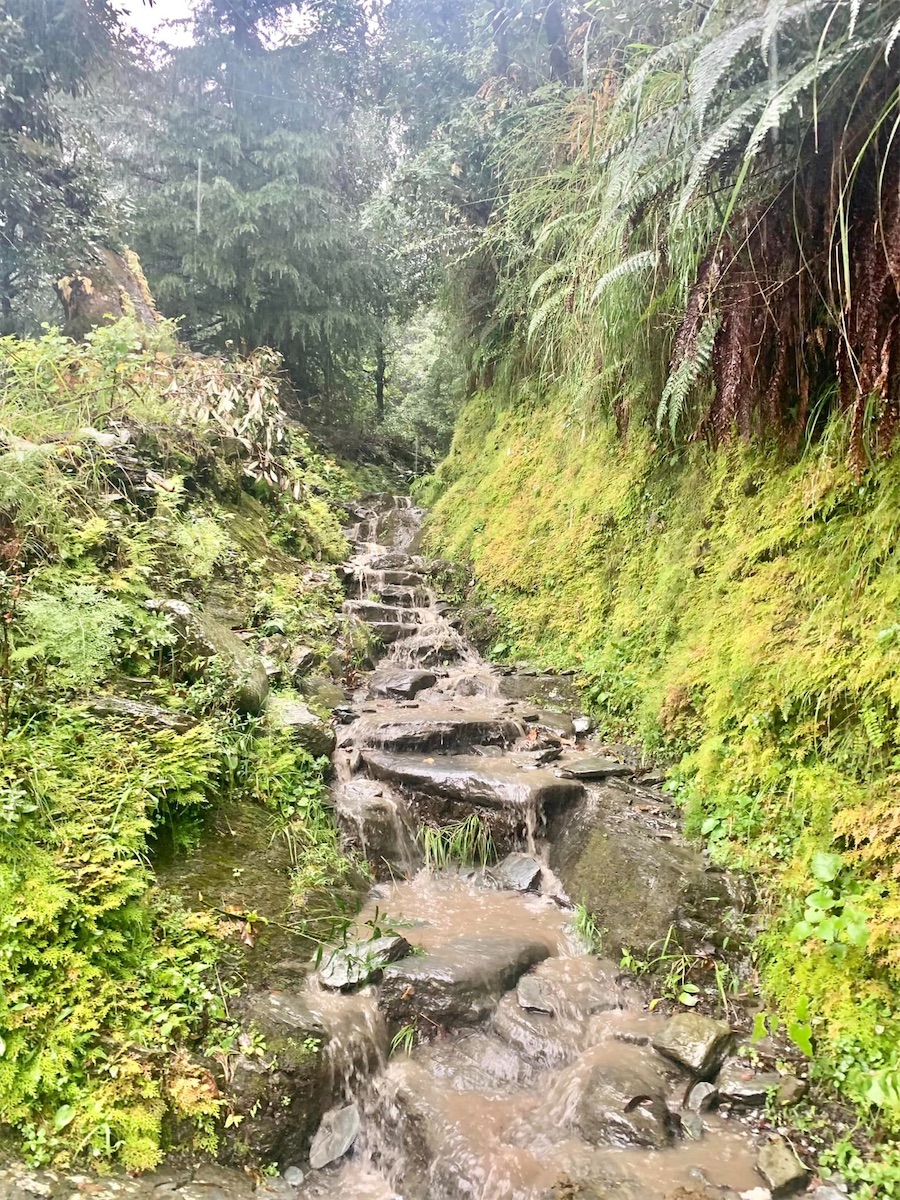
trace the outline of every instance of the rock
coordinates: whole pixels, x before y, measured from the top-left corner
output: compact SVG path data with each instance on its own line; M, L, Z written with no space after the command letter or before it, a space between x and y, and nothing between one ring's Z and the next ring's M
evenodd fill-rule
M703 1119L698 1112L687 1111L680 1114L680 1118L681 1128L684 1135L694 1141L698 1141L702 1139L704 1131Z
M773 1200L777 1200L805 1187L809 1174L785 1139L777 1135L770 1138L760 1151L757 1161L757 1168L772 1193Z
M319 708L332 711L339 708L347 703L347 693L331 679L320 675L314 675L301 681L299 689L305 698L314 702Z
M571 1021L561 1022L545 1011L520 1006L517 992L502 996L493 1016L492 1029L523 1061L538 1067L555 1069L570 1063L577 1057L579 1045L578 1032Z
M402 936L394 935L349 944L331 951L324 960L318 973L319 983L331 990L348 991L367 983L379 975L388 963L398 960L411 952L411 946Z
M592 718L586 715L574 715L572 719L576 737L581 737L589 735L594 730L594 722Z
M491 875L505 888L523 892L540 890L543 868L543 864L535 858L525 854L513 852L506 856L501 862L491 869Z
M757 1187L739 1193L740 1200L771 1200L771 1193L767 1188Z
M158 730L171 730L178 733L184 733L197 725L197 720L188 714L173 711L154 704L149 704L113 695L100 695L89 698L85 703L87 710L96 716L123 719L135 724Z
M549 770L523 770L508 759L490 759L469 755L446 755L426 758L409 754L395 755L384 752L365 750L362 756L370 774L416 791L461 802L495 808L510 808L538 815L580 799L584 788L579 782L560 780Z
M553 988L549 985L548 981L533 973L528 973L519 980L516 992L516 998L519 1006L523 1009L545 1014L555 1016L555 1000Z
M395 752L426 752L434 750L445 752L466 747L489 744L510 745L522 731L522 725L508 714L488 705L481 707L468 706L465 712L448 712L446 706L423 706L418 710L390 710L367 713L341 731L338 744L345 747L374 748Z
M217 657L234 690L237 706L243 711L255 714L262 710L269 690L268 676L262 658L251 650L232 630L208 613L193 608L185 602L176 599L146 601L146 606L149 610L163 613L171 617L172 623L180 636L188 659L197 660Z
M304 1177L304 1173L298 1166L289 1166L283 1172L282 1176L286 1183L291 1187L296 1188L303 1182Z
M847 1193L836 1187L829 1185L823 1185L816 1188L810 1193L809 1200L846 1200Z
M421 1016L438 1026L449 1028L474 1025L485 1019L493 1010L501 994L514 986L525 971L548 956L548 946L524 937L490 938L471 937L458 939L424 955L411 957L386 967L378 999L389 1023L395 1027L414 1022ZM419 1031L427 1032L430 1026L426 1023Z
M756 1072L745 1060L738 1058L730 1058L724 1063L716 1080L716 1089L720 1098L736 1104L751 1105L764 1105L768 1095L780 1088L783 1078L776 1072Z
M545 710L540 711L526 715L526 721L540 730L547 731L563 739L573 741L576 735L572 718L567 714Z
M338 1160L353 1146L360 1129L360 1118L357 1106L353 1104L332 1110L323 1117L310 1149L309 1161L312 1168L317 1170Z
M267 723L274 729L286 731L293 740L315 757L328 756L333 752L335 744L335 735L333 729L307 707L303 702L288 696L276 695L271 698L266 709Z
M567 756L562 759L557 769L558 774L563 777L584 780L599 780L615 777L629 776L633 773L631 768L613 759L594 755L584 756Z
M695 1113L701 1113L709 1110L714 1103L717 1093L716 1085L702 1081L692 1087L686 1100L686 1106L689 1111Z
M369 695L375 698L413 699L419 692L433 686L437 680L436 676L431 672L423 670L407 670L386 668L374 673L369 682Z
M617 787L594 786L582 801L552 819L548 831L550 866L572 901L585 907L606 932L605 944L616 952L626 947L638 956L653 956L652 947L674 939L688 952L701 942L709 929L725 929L734 911L726 875L710 875L701 854L675 836L665 841L660 840L656 814L646 817L629 803L630 797Z
M807 1082L795 1076L787 1075L781 1077L776 1094L776 1102L783 1106L789 1106L795 1104L806 1094L808 1087Z
M377 878L388 878L398 875L412 875L422 864L422 854L417 842L416 831L405 799L384 783L359 777L334 784L332 791L333 805L343 834L349 844L361 850L372 866Z
M673 1139L673 1122L664 1100L667 1082L664 1072L655 1070L643 1051L635 1047L624 1047L613 1062L599 1062L589 1073L575 1110L575 1123L582 1136L595 1146L632 1145L660 1148L670 1145Z
M687 1012L678 1014L669 1020L664 1028L653 1040L653 1046L660 1053L702 1078L713 1075L724 1059L733 1037L731 1028L726 1023L695 1013Z
M311 670L318 660L316 652L308 646L300 645L290 649L287 659L288 672L292 679L296 680Z

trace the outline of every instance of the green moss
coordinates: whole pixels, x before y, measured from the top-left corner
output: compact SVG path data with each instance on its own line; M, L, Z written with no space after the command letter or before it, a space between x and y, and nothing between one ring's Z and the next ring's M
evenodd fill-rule
M464 412L451 455L424 489L436 503L429 536L435 552L472 560L479 584L502 619L508 654L577 669L588 700L608 734L641 739L650 751L679 762L673 781L692 831L709 835L718 858L760 872L775 936L764 944L763 965L770 993L789 1015L801 1000L809 1001L820 1060L864 1112L877 1102L886 1123L900 1127L900 1071L894 1015L900 978L899 801L897 797L900 730L900 572L895 551L900 533L900 463L887 459L858 482L845 465L845 429L835 421L820 447L793 464L760 446L713 451L699 445L677 457L663 455L647 430L632 429L624 443L610 426L585 424L568 394L559 389L539 406L502 407L496 395L477 395ZM809 871L815 850L838 850L856 908L865 914L864 946L851 944L839 920L834 940L786 937L803 915L805 898L821 887ZM871 1087L872 1070L885 1086Z

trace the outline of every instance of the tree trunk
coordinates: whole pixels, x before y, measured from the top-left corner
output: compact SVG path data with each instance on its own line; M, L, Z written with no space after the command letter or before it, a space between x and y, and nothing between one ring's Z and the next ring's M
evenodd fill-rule
M68 336L80 341L92 328L104 323L130 317L147 326L155 326L160 319L137 255L127 249L121 254L106 248L98 248L94 253L92 262L84 266L82 270L60 278L56 284L57 294L66 312L67 319L63 331Z
M564 16L560 0L550 0L545 13L545 32L550 52L550 77L553 82L570 83L570 67Z
M385 414L385 395L386 359L384 342L383 338L379 337L376 350L375 387L376 411L376 419L379 424L383 422Z

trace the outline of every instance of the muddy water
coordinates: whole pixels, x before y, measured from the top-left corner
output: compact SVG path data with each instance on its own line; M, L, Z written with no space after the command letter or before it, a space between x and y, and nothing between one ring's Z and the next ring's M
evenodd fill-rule
M665 1023L616 963L591 955L573 930L571 905L545 861L549 806L558 822L583 789L579 782L560 788L553 764L572 749L572 731L523 702L506 700L501 675L479 657L437 598L433 570L413 552L421 515L403 501L380 502L361 510L351 536L358 550L350 566L348 614L369 624L385 647L375 673L354 698L356 719L340 730L334 802L347 838L365 851L380 879L349 937L362 941L387 931L403 936L415 949L353 992L330 991L314 978L308 985L308 1004L328 1031L333 1065L343 1080L342 1105L356 1105L362 1126L349 1150L305 1177L299 1196L366 1200L549 1200L553 1197L697 1200L759 1187L754 1134L739 1122L714 1114L688 1115L683 1105L693 1080L649 1044ZM504 869L431 871L423 867L420 827L455 823L474 811L490 830L499 855L528 850L536 859L534 879L504 874Z

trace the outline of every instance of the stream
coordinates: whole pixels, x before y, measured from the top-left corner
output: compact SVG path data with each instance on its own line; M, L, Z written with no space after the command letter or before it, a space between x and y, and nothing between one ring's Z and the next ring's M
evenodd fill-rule
M639 914L653 915L660 886L664 921L689 931L704 914L673 911L667 871L712 879L698 853L683 844L661 793L641 784L637 769L590 742L588 720L558 711L571 692L566 677L509 674L488 664L468 642L433 580L440 568L414 553L422 514L404 500L377 498L357 511L345 611L375 632L384 654L357 692L338 734L334 804L346 837L368 856L378 880L344 947L327 954L305 988L304 1003L329 1034L329 1050L343 1078L342 1097L318 1130L298 1196L372 1200L548 1200L552 1197L629 1200L782 1195L805 1186L807 1177L785 1142L746 1117L774 1085L734 1056L735 1040L727 1024L686 1010L674 1019L649 1010L648 998L615 958L595 955L577 932L554 850L578 829L582 850L604 812L632 848ZM445 860L440 849L467 831L490 837L496 865L469 869ZM613 906L620 886L614 871L606 882ZM717 878L716 912L723 906L721 876Z

